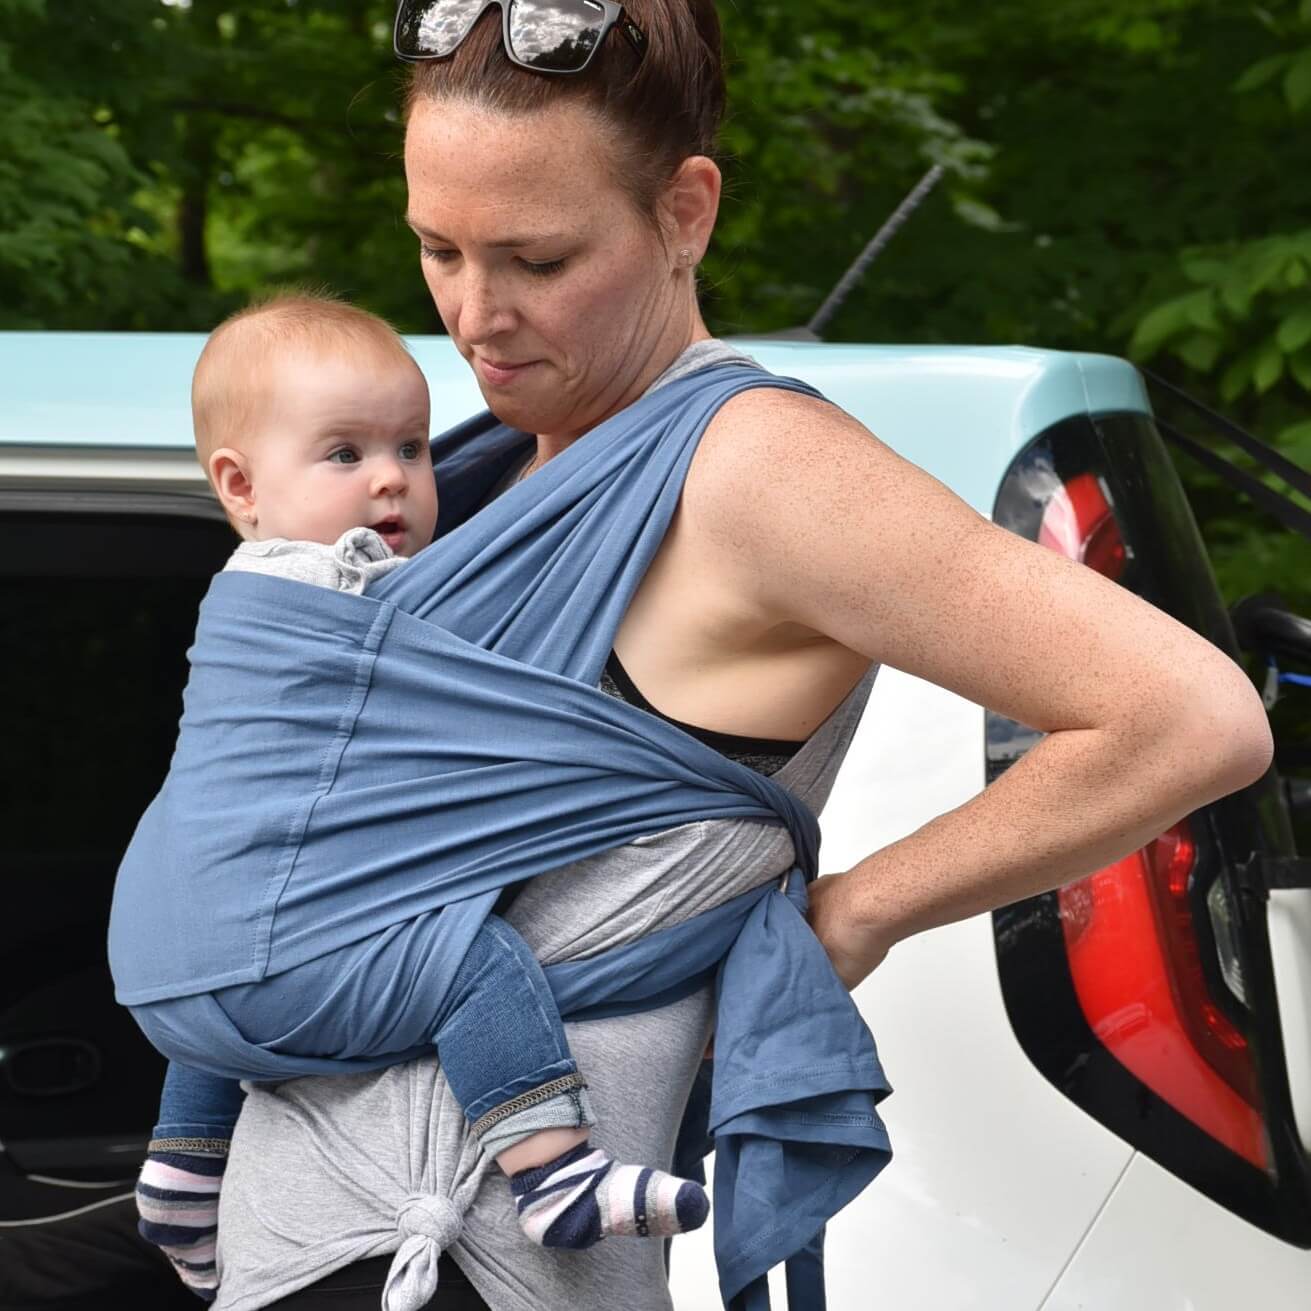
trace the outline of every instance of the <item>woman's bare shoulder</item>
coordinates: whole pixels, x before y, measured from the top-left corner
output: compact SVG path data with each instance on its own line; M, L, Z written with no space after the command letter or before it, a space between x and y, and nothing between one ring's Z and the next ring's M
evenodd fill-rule
M1154 697L1176 705L1181 694L1232 675L1231 663L1182 625L1094 572L995 526L931 475L903 458L842 410L810 396L759 388L728 402L707 430L684 491L683 509L695 559L728 579L767 622L801 624L874 661L898 667L1041 729L1091 725L1119 712L1131 687L1140 714Z
M744 458L770 456L775 460L791 464L794 459L804 459L809 452L822 450L830 454L847 446L866 446L875 439L866 427L836 405L822 397L777 386L759 386L731 397L718 411L706 432L698 458L711 465L722 459L740 463Z
M710 536L748 545L758 536L785 546L825 527L832 529L858 513L863 520L873 506L890 498L900 503L938 500L941 485L901 457L843 409L818 396L772 387L759 387L732 397L717 413L702 439L684 491L684 514ZM946 510L947 519L963 524L976 516L958 502Z

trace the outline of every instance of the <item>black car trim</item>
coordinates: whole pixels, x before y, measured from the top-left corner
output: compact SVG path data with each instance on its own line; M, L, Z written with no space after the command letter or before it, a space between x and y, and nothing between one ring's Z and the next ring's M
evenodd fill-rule
M1094 1036L1082 1012L1070 973L1056 891L994 911L994 938L1005 1009L1022 1050L1048 1081L1121 1138L1221 1205L1284 1241L1311 1249L1311 1165L1298 1133L1290 1096L1264 901L1241 893L1233 898L1251 1010L1242 1009L1224 985L1201 899L1215 868L1202 866L1193 891L1194 916L1205 975L1215 1001L1245 1028L1253 1044L1274 1166L1267 1174L1228 1150L1134 1077ZM1122 582L1238 659L1237 646L1182 490L1154 422L1139 413L1073 416L1038 435L1014 458L1013 470L1045 444L1061 478L1094 469L1111 484L1117 516L1124 515L1135 552ZM1214 843L1198 843L1199 861L1221 855L1229 878L1256 850L1288 855L1289 829L1277 777L1272 769L1259 783L1197 812L1190 822L1205 824ZM985 737L989 781L1017 759L1037 735L989 712ZM1006 524L1005 487L1003 482L994 519Z

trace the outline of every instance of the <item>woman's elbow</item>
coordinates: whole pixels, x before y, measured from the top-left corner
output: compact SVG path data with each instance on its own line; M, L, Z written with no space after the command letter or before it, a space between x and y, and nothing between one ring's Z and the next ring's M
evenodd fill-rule
M1210 781L1218 798L1255 783L1267 773L1273 760L1273 740L1267 715L1258 695L1248 683L1246 697L1229 714L1220 737L1221 746Z
M1180 764L1180 779L1197 798L1196 804L1204 804L1250 785L1265 775L1273 759L1273 742L1267 714L1260 697L1245 672L1218 649L1212 648L1200 671L1177 688L1171 731L1171 751Z

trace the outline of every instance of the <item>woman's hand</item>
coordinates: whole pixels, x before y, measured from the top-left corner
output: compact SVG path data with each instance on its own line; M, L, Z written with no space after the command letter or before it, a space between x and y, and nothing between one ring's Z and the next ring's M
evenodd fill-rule
M862 924L857 920L849 874L822 876L809 886L809 922L844 985L851 991L875 970L895 943L895 938L877 926Z

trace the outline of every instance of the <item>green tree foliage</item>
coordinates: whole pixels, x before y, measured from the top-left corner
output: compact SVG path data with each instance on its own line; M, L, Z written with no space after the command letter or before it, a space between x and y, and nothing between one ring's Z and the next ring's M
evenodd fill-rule
M0 0L0 327L26 327L76 325L121 326L123 305L139 290L147 261L136 236L148 219L129 198L151 181L134 161L96 84L116 45L129 68L139 47L132 26L139 23L149 39L149 17L160 6L127 0L95 5L105 14L106 58L91 64L84 74L73 69L82 33L69 32L66 57L56 57L45 43L51 27L43 0Z
M806 320L881 219L932 162L948 170L951 205L929 210L918 222L921 241L968 225L993 231L998 221L976 193L992 150L947 116L961 89L959 77L940 68L932 50L900 35L901 21L914 12L913 4L869 6L845 0L817 0L802 6L786 0L721 5L730 70L730 112L723 141L727 196L714 249L706 266L706 309L718 327L729 332L783 328Z
M391 4L384 0L237 0L0 0L0 326L203 329L269 283L303 280L327 283L416 330L435 330L436 317L414 269L413 241L398 219L404 207L397 69L390 51Z
M1251 147L1268 161L1260 189L1235 188L1229 229L1207 233L1202 241L1186 243L1173 259L1154 269L1129 345L1134 358L1156 362L1207 391L1266 434L1289 458L1311 469L1311 227L1306 227L1311 191L1306 171L1297 167L1311 120L1311 0L1291 0L1257 11L1252 25L1262 39L1243 67L1220 88L1220 100L1249 136ZM1211 476L1192 473L1194 500L1200 506L1221 577L1233 593L1256 591L1276 581L1304 613L1311 609L1311 546L1290 534L1267 530ZM1220 447L1225 456L1243 462L1236 450ZM1287 491L1274 477L1265 478L1271 486ZM1268 186L1277 203L1265 203Z

